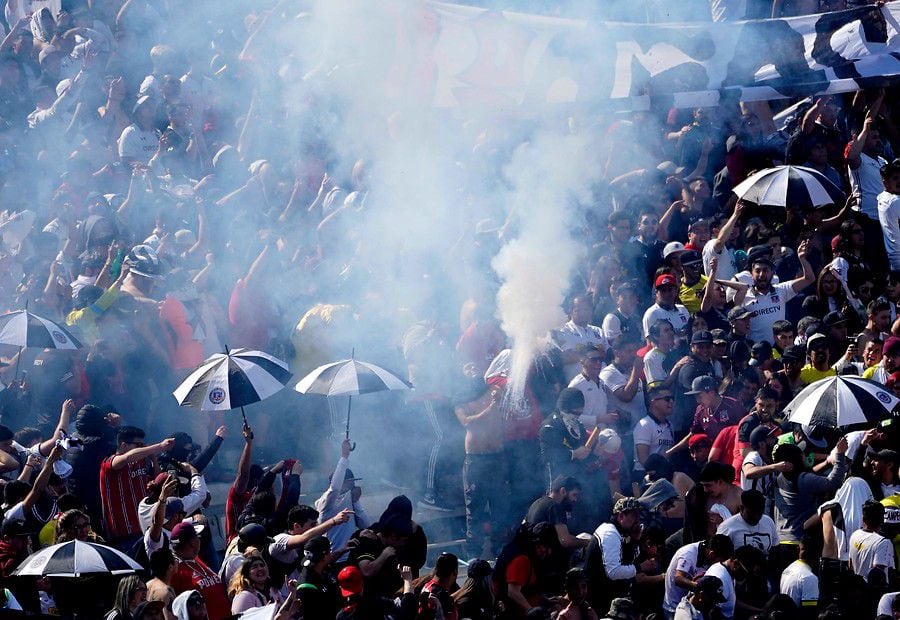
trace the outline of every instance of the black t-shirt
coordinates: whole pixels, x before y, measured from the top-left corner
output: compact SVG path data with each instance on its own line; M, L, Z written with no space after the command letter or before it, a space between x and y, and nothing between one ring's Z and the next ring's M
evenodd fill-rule
M533 525L542 522L546 522L552 525L567 524L568 516L558 503L548 496L543 496L532 503L528 510L524 521L529 525Z
M366 579L366 592L376 596L392 596L403 585L396 562L387 562L379 572ZM379 557L386 547L377 536L364 536L358 531L351 539L359 542L350 552L348 556L348 564L358 566L361 561L374 561Z

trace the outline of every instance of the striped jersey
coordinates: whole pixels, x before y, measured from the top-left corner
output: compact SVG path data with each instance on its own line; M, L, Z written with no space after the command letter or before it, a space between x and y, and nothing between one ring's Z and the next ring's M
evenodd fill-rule
M138 516L138 505L147 494L147 485L152 479L152 462L148 459L131 463L117 471L112 468L112 461L115 455L111 455L102 461L100 472L100 491L104 524L107 536L114 539L129 536L139 536L143 534Z

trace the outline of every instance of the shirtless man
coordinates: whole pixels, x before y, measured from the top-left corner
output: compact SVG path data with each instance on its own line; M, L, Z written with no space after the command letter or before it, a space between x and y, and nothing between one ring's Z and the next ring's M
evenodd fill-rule
M503 512L508 500L507 478L503 448L503 412L502 401L506 386L506 378L498 376L488 379L488 390L478 400L456 407L455 412L457 418L466 430L464 476L468 552L471 558L483 557L484 539L493 532L493 540L497 541L506 522Z

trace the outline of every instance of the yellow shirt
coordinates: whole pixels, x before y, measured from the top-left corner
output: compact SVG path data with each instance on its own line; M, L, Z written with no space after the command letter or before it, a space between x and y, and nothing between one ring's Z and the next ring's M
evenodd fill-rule
M679 297L682 303L691 314L699 312L701 305L704 292L708 279L705 275L700 275L698 282L691 286L688 286L682 282L679 291Z
M805 365L800 372L800 380L807 385L814 382L828 377L837 375L836 371L832 368L822 371L816 369L810 364Z

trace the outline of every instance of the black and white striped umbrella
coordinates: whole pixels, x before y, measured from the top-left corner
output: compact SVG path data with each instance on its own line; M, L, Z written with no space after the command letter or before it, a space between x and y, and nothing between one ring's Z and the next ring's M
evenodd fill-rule
M17 576L78 577L86 575L100 574L119 575L129 574L141 571L142 567L124 553L110 547L96 543L75 540L46 547L30 556L12 573Z
M264 352L240 348L211 356L189 375L173 393L180 406L194 407L202 411L222 411L240 408L263 400L281 390L287 383L292 375L286 363Z
M69 333L67 329L49 320L24 310L19 310L0 316L0 344L14 345L21 348L64 349L77 349L82 347L81 343Z
M295 389L299 392L305 394L318 394L328 396L358 395L368 393L397 390L407 390L411 388L411 384L390 372L376 365L352 359L347 359L320 366L311 372L297 383Z
M742 200L762 205L788 207L819 207L831 204L843 205L845 197L842 191L824 175L809 167L784 165L762 170L752 175L734 187L733 192Z
M362 394L386 391L408 390L412 388L411 384L379 366L354 359L346 359L318 367L307 375L296 384L295 390L303 394L315 394L327 396L349 396L346 427L346 436L349 437L350 410L352 405L352 396Z
M804 424L814 427L825 427L838 428L852 425L877 422L887 417L900 400L882 385L873 381L854 376L833 376L813 382L796 395L784 410L786 420L795 423Z

